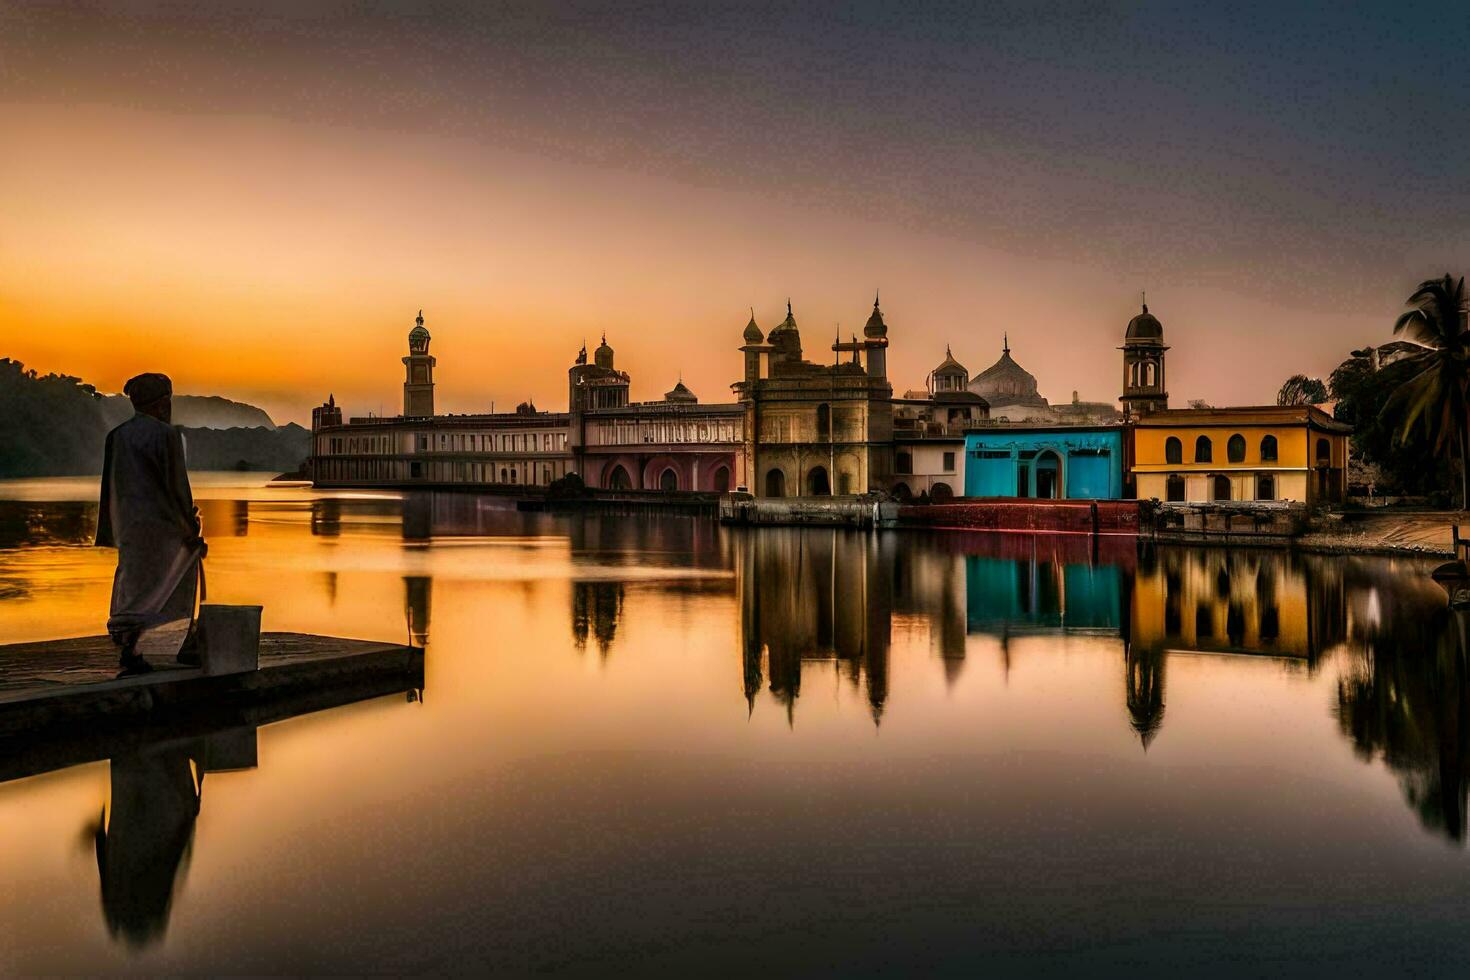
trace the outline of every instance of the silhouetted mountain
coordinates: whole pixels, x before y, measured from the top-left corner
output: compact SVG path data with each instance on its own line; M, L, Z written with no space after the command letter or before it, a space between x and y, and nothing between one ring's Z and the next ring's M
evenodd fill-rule
M232 429L237 428L276 428L275 423L264 410L251 405L216 396L181 395L176 394L173 399L173 423L186 428ZM103 398L103 411L110 427L121 423L133 415L133 407L125 395L110 395Z
M106 432L132 414L126 399L120 401L129 411L120 413L115 407L118 396L105 397L76 377L55 374L41 375L15 360L0 357L0 474L0 478L95 474L100 472ZM277 429L260 409L215 397L179 396L175 398L175 422L184 425L190 469L297 470L309 452L310 433L295 423ZM265 422L253 427L220 428L189 426L200 418L224 419L232 415Z
M246 470L291 472L300 470L310 451L310 431L296 424L292 423L280 428L233 428L223 429L183 427L189 469L202 470Z

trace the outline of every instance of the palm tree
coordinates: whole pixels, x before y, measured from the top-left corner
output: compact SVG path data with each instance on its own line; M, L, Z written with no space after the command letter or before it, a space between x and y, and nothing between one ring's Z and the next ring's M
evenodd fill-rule
M1317 405L1329 400L1329 395L1325 384L1320 379L1310 378L1302 373L1290 377L1281 387L1277 396L1277 405L1284 406Z
M1399 414L1399 439L1400 443L1421 418L1427 434L1433 437L1433 452L1447 456L1458 455L1461 461L1462 509L1470 510L1470 418L1467 414L1467 387L1470 383L1470 337L1463 277L1457 282L1447 273L1442 279L1424 281L1406 302L1411 308L1397 319L1393 332L1424 349L1403 359L1411 364L1415 373L1394 392L1384 409Z

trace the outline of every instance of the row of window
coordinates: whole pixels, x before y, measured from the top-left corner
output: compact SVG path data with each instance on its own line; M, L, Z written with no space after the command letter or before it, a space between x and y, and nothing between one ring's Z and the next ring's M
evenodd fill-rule
M1226 448L1228 462L1241 463L1245 461L1247 444L1243 435L1236 433L1229 437ZM1213 462L1213 442L1208 436L1201 435L1196 439L1193 462L1208 463ZM1259 450L1261 462L1275 462L1278 458L1278 441L1274 435L1265 435L1260 442ZM1178 437L1169 436L1165 443L1166 464L1182 464L1182 442ZM1316 458L1320 466L1331 462L1330 442L1322 437L1316 443Z
M673 444L718 442L723 443L735 443L739 441L735 422L716 423L685 421L661 421L657 422L623 421L606 422L594 421L588 427L588 445L632 445L642 443Z
M1233 499L1231 479L1224 475L1216 475L1210 478L1210 499L1214 501L1229 501ZM1276 499L1275 479L1273 474L1256 474L1254 500L1267 501ZM1172 502L1184 502L1186 498L1184 476L1173 474L1166 479L1166 500Z
M895 455L895 473L903 475L913 475L913 458L910 452L900 450ZM942 455L942 465L941 472L950 473L955 471L955 453L946 451Z

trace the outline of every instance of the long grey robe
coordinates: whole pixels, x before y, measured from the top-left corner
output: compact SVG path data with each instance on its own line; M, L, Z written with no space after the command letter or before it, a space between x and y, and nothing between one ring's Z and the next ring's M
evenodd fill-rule
M196 593L202 585L201 560L205 548L185 465L184 445L180 430L140 412L111 431L106 440L96 544L118 548L118 564L114 579L108 630L116 642L124 643L131 634L168 623L192 618Z

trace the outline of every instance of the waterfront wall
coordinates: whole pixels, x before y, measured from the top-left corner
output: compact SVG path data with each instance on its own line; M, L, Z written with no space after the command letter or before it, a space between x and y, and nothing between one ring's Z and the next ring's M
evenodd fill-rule
M891 527L895 525L900 508L896 502L882 501L869 497L756 498L740 494L731 494L720 498L718 515L723 523L749 525L802 525L868 527Z
M1001 531L1138 534L1140 530L1140 502L1125 500L1068 500L972 499L939 504L903 506L899 508L898 521L902 526L931 527L970 530Z

